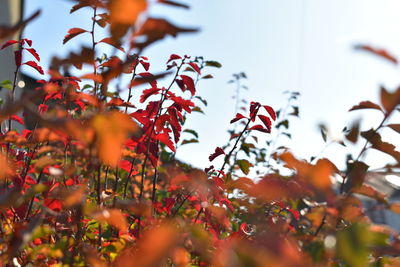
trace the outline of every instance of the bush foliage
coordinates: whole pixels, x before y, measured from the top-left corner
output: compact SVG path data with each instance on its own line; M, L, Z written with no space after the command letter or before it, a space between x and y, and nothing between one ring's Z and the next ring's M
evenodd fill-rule
M399 116L400 88L393 91L381 88L381 103L362 101L350 110L373 109L382 114L382 123L367 131L361 131L358 123L344 130L343 146L363 142L363 148L348 164L346 170L339 170L328 158L315 158L310 161L298 159L285 147L277 146L277 137L284 135L290 137L289 119L299 114L295 102L299 94L291 91L287 108L276 111L263 103L242 101L238 96L237 115L231 121L230 139L225 146L217 147L209 159L212 164L217 157L222 161L221 166L212 166L202 171L176 159L175 152L181 146L199 141L197 132L184 126L192 112L201 112L207 102L196 93L203 79L213 78L207 71L221 67L218 62L198 57L172 54L166 64L166 72L150 73L150 60L143 55L143 49L167 36L175 36L197 30L177 26L167 20L144 16L148 6L147 0L76 0L71 13L87 8L93 12L91 29L71 28L62 43L73 42L75 38L89 38L91 46L85 46L63 58L53 58L50 68L45 71L40 65L40 59L30 39L12 40L8 39L36 17L38 13L14 26L0 29L1 50L13 46L15 53L15 76L2 83L3 90L7 90L8 98L1 106L0 167L1 190L0 201L0 263L9 266L287 266L399 266L400 240L396 231L385 225L374 224L363 207L363 196L374 200L377 207L400 213L400 203L391 203L385 195L366 182L369 166L361 160L371 148L392 156L396 162L385 167L388 172L400 167L400 154L393 145L382 140L380 132L385 127L400 133L400 124L388 123L389 118ZM41 74L47 73L49 78L37 81L35 90L25 90L21 98L17 98L20 69L25 64ZM385 51L366 46L359 46L363 49L397 63L397 59ZM243 89L244 73L234 74L232 82L238 84L238 92ZM184 8L189 6L168 0L158 0L156 4ZM101 42L112 47L111 54L98 57ZM97 41L95 33L103 27L110 36ZM141 90L140 99L134 99L133 90ZM260 134L267 136L267 144L259 140ZM21 128L28 119L34 124Z

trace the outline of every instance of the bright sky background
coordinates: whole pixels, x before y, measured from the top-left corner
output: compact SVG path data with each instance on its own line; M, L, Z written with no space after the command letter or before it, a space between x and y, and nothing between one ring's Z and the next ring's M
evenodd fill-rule
M152 46L143 53L152 61L152 73L164 70L164 64L171 53L203 56L207 59L220 61L223 65L222 69L209 69L216 79L199 82L198 93L209 101L209 105L205 110L206 116L196 113L190 119L188 127L200 132L200 143L183 146L178 154L182 159L199 167L208 167L208 155L218 146L224 145L228 139L227 129L234 114L233 86L227 84L233 73L244 71L250 77L246 84L250 89L246 98L270 105L277 109L285 105L286 100L282 92L287 90L300 91L302 95L299 100L301 118L292 120L293 140L280 139L300 157L307 158L318 154L325 147L317 126L319 122L326 122L334 136L338 136L345 125L353 118L365 115L365 128L378 125L381 118L376 111L346 113L348 109L362 100L377 101L380 84L394 89L399 83L399 68L367 53L353 50L354 44L370 44L387 49L400 57L400 2L396 0L338 0L334 1L320 0L186 0L192 7L189 11L175 8L152 8L151 14L168 18L178 25L200 27L201 33L180 36L176 39L169 38ZM90 19L89 11L81 10L70 16L69 11L72 2L64 0L26 0L26 16L38 8L43 10L42 16L26 28L25 36L32 39L43 60L42 66L46 67L52 55L61 55L76 48L89 37L84 35L77 37L63 47L62 40L69 28L78 27L89 29ZM339 166L343 166L346 149L338 145L334 145L325 150L323 156L328 156ZM374 152L367 162L375 167L391 158ZM399 147L400 138L388 130L385 139Z

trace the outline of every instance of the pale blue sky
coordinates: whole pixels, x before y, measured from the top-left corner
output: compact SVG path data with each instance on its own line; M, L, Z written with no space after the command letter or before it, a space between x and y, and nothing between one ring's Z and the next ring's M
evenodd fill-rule
M279 108L286 102L282 92L287 90L300 91L302 95L299 102L301 118L293 122L293 140L289 142L282 138L294 151L296 155L307 158L320 152L324 145L317 128L318 123L325 122L334 135L338 135L350 118L358 117L361 113L348 114L347 109L363 100L377 100L380 83L392 88L399 84L399 69L374 56L352 50L355 44L372 44L389 50L400 56L400 3L396 0L338 0L334 1L318 0L186 0L193 7L189 11L181 9L153 8L150 13L168 17L178 25L201 27L201 33L171 38L156 44L145 51L144 55L149 57L155 72L163 70L163 65L171 53L203 56L207 59L220 61L224 68L210 70L216 79L200 82L198 92L209 101L209 106L205 109L206 115L193 114L189 126L200 133L200 143L183 146L177 156L200 167L208 166L208 156L216 147L225 144L228 137L226 130L234 113L233 87L227 83L233 73L245 71L249 78L247 84L250 89L246 98ZM32 39L46 66L52 55L67 53L89 38L82 35L74 39L63 47L62 40L69 28L76 27L89 28L90 20L89 13L83 10L72 15L68 14L72 2L64 0L27 0L26 15L41 7L43 15L26 29L25 36ZM342 166L346 149L333 145L323 153ZM367 111L365 127L377 125L380 118L375 111ZM368 163L377 166L386 158L373 153ZM388 132L389 141L399 146L400 138Z

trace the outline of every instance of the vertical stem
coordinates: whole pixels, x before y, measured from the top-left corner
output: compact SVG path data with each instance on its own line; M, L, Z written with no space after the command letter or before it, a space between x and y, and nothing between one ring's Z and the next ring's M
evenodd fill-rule
M144 181L146 177L146 167L149 156L149 152L151 140L152 140L152 136L155 130L155 126L158 119L161 114L162 106L164 102L166 99L167 94L171 88L175 81L183 64L185 59L183 59L181 63L178 67L174 77L172 81L169 86L162 95L161 98L157 113L152 125L150 133L148 137L147 142L145 157L142 166L141 178L140 189L139 199L141 200L143 197L144 185Z
M97 204L100 208L101 204L101 166L99 163L98 169L97 186ZM99 221L98 232L99 232L98 239L98 248L100 251L102 243L101 237L102 233L102 226L100 222Z
M96 45L95 38L95 32L94 34L96 20L97 12L97 7L94 7L93 10L92 28L90 34L91 32L92 41L93 59L93 73L96 77L97 73L96 56L95 49ZM96 97L97 93L97 83L98 82L94 81L94 94Z

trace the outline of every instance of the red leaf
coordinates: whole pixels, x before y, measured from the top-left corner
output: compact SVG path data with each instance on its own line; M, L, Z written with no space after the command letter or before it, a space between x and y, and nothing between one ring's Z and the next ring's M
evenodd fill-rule
M112 38L105 38L100 41L98 42L101 43L105 43L110 45L116 48L125 53L125 49L118 44L114 42Z
M171 101L172 99L175 103L177 105L182 108L189 113L191 113L191 111L190 107L194 107L195 105L192 101L183 99L182 97L176 96L175 97L171 97Z
M166 62L168 63L173 60L180 59L182 58L180 56L175 54L171 54L171 55L168 61Z
M222 148L218 147L215 150L215 152L209 156L209 160L210 162L214 160L217 157L223 154L225 154L224 150Z
M272 132L268 129L266 129L261 125L255 125L251 127L250 126L249 130L255 130L267 133L268 133Z
M119 163L119 168L123 169L124 170L129 173L130 172L132 167L132 163L130 161L126 160L121 160Z
M201 71L197 64L193 62L189 62L191 63L187 63L199 74L201 74Z
M61 211L62 207L62 204L60 200L54 199L45 199L44 204L46 207L54 211L58 211L57 212Z
M181 79L182 77L183 82L188 90L190 91L193 96L195 93L195 85L193 79L191 77L184 75L180 75Z
M275 121L276 119L276 114L273 108L267 105L263 105L263 106L268 113L272 119L273 120Z
M161 141L163 143L174 152L176 151L173 143L170 138L168 133L164 132L164 133L159 134L155 136L155 139Z
M287 210L291 213L296 220L299 220L300 218L300 213L299 211L288 208Z
M169 5L177 7L186 8L184 9L189 9L190 7L188 5L180 3L174 1L166 0L158 0L158 3Z
M150 66L150 64L149 63L142 60L139 61L140 63L146 71L148 71Z
M27 48L26 50L34 56L37 61L40 61L40 57L34 48Z
M17 67L21 66L22 56L22 51L20 50L18 50L14 52L15 58L15 63Z
M159 94L157 93L161 90L158 88L151 88L149 89L143 90L143 94L141 96L140 101L141 103L145 102L147 98L153 95Z
M49 106L44 104L40 104L38 107L38 112L41 114L48 111Z
M27 61L29 62L25 62L24 64L29 66L33 68L39 72L39 73L43 75L44 73L43 69L35 62L33 61Z
M257 108L261 105L257 102L251 102L250 107L250 117L253 122L255 121L256 115L258 111L258 109Z
M391 54L385 50L384 49L380 49L366 45L358 45L360 46L356 46L355 49L364 50L372 53L376 55L384 58L395 64L399 63L398 62L397 58L396 58Z
M168 214L170 214L170 212L174 205L176 201L175 198L166 198L165 201L165 208Z
M21 39L21 43L22 45L25 41L28 45L28 46L32 46L32 40L26 38L22 38L24 39Z
M231 124L244 118L246 118L246 117L239 113L237 113L235 117L235 118L230 121Z
M22 118L17 115L11 115L11 120L15 121L23 125L24 125L24 122Z
M269 132L271 131L271 126L272 124L270 119L266 116L262 115L258 115L258 116L263 123L266 127Z
M18 41L14 40L10 40L6 42L0 49L1 50L11 45L18 43Z
M63 40L63 44L67 43L69 40L75 37L80 34L81 34L88 31L85 30L80 28L70 28L68 32L66 36L65 36Z

